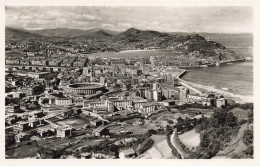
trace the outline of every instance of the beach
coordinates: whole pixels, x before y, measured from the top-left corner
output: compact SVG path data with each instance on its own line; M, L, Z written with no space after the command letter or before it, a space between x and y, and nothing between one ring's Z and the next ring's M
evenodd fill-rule
M182 69L177 76L177 77L182 83L192 87L193 89L194 87L197 91L210 93L211 92L223 95L225 97L233 100L238 103L253 103L253 96L249 96L233 93L235 92L230 92L216 88L217 87L207 85L203 85L189 81L188 81L181 79L187 72L187 70L183 69Z

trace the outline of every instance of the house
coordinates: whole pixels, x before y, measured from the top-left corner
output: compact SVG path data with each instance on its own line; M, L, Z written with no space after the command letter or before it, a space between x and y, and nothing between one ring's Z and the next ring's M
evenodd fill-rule
M141 108L142 105L148 102L148 100L147 99L143 99L139 98L141 99L132 100L133 102L134 109L138 109Z
M94 136L109 136L109 130L105 127L100 127L95 129L94 129L92 133Z
M57 137L59 137L63 138L68 137L72 135L72 130L73 128L71 126L67 125L65 126L59 126L57 129Z
M137 156L134 150L131 148L132 149L122 150L119 154L119 158L122 159L126 159L135 158Z
M116 158L115 155L109 154L97 153L93 153L92 156L92 158L97 159L115 159Z
M74 110L72 109L68 109L70 110L66 110L61 113L61 116L64 118L68 118L72 116L74 112Z
M171 106L175 105L175 101L173 100L167 99L169 100L165 100L158 103L162 104L164 106Z
M139 110L140 113L146 113L147 114L155 111L159 109L161 109L161 104L159 103L154 102L152 103L147 103L141 106L141 108Z
M72 105L72 99L70 98L56 98L55 100L55 104L58 105L63 106Z
M104 121L103 121L99 119L95 120L90 122L91 126L98 127L96 126L100 126L104 124Z
M201 96L188 94L187 97L187 101L190 102L198 102L202 101L202 97Z
M30 139L31 135L23 132L18 133L15 137L15 140L16 142L20 142L25 141Z
M90 159L92 156L92 154L87 152L83 153L80 154L82 160L83 159Z
M28 119L29 127L34 128L38 126L39 122L39 120L37 119L30 119L29 121Z
M227 103L227 99L223 98L218 98L220 99L216 99L216 107L219 108L225 107Z
M29 123L30 122L23 121L19 121L21 122L17 122L17 126L18 130L24 131L29 129L30 128Z
M46 137L54 135L54 131L53 131L49 129L41 129L36 132L39 133L41 137Z

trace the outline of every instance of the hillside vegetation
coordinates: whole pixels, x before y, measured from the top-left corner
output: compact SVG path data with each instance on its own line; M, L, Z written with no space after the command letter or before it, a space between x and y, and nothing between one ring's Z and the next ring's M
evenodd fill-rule
M154 48L165 49L169 49L187 56L190 58L194 57L197 58L212 58L216 60L220 60L235 59L240 58L236 53L228 49L224 46L219 43L214 41L208 40L198 34L180 35L177 34L163 33L156 31L142 30L131 28L123 32L117 32L101 29L84 30L74 29L58 28L60 29L48 29L33 31L12 28L10 27L6 27L6 43L19 42L30 41L34 41L54 44L55 45L60 48L61 45L68 45L72 46L79 45L84 45L93 51L100 51L104 50L109 51L116 51L134 49L150 49Z

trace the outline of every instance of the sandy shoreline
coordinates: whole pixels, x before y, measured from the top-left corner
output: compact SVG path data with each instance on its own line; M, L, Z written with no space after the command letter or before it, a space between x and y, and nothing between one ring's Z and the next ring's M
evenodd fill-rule
M238 103L253 103L253 97L249 96L247 96L231 93L233 92L230 92L215 88L216 87L202 85L187 81L184 80L179 77L182 77L187 71L183 69L182 70L177 76L177 77L180 81L185 83L192 87L196 88L200 91L208 92L212 92L223 95L224 97L229 98L233 100Z

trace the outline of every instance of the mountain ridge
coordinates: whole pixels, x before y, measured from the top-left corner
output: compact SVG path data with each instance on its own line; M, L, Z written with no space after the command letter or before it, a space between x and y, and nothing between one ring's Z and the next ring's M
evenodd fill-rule
M192 56L203 58L204 57L212 57L218 59L220 55L225 59L233 59L239 57L235 53L219 43L212 40L209 40L202 36L198 34L189 34L185 36L177 34L172 34L150 30L141 30L134 28L130 28L123 32L119 33L115 33L111 31L100 28L93 29L87 30L73 29L63 28L34 31L32 32L14 28L6 27L6 37L7 41L16 39L19 40L25 40L36 39L39 41L48 41L52 43L66 42L68 41L76 43L85 43L93 50L103 50L103 48L111 50L143 49L150 48L171 49L176 52L184 53L182 54ZM67 34L72 33L69 35Z

